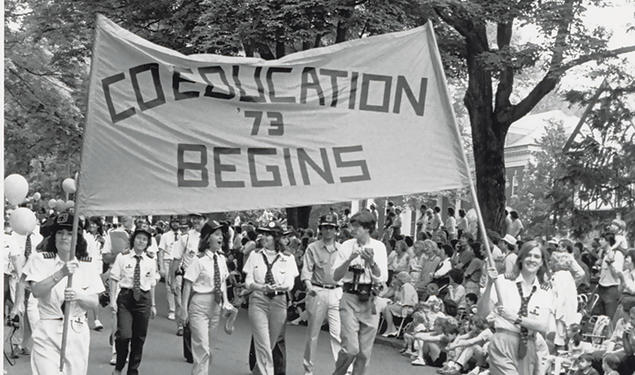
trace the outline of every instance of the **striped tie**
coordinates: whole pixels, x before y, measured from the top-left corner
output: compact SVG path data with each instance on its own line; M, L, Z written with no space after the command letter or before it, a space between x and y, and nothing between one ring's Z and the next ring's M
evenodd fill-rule
M221 284L220 271L218 263L218 259L217 254L214 254L213 258L214 264L214 293L215 303L220 304L222 300Z
M140 264L141 256L137 255L135 255L136 261L136 265L134 270L133 283L133 298L137 301L139 300L141 296L140 275Z
M516 283L521 300L521 305L518 313L519 317L526 317L528 314L528 305L531 298L536 291L536 286L534 285L531 292L528 297L523 297L523 294L521 282L520 281ZM520 327L520 342L518 350L518 357L521 359L525 357L527 350L527 348L529 333L528 329L525 327Z
M28 234L26 238L25 247L25 252L24 254L27 261L32 252L32 247L31 234Z

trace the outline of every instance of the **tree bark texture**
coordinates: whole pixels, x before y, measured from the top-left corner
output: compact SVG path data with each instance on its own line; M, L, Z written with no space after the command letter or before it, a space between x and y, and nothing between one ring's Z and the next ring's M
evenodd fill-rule
M286 208L287 221L287 225L292 226L297 229L300 228L309 228L309 220L312 208L312 206L303 206L299 207L294 207Z

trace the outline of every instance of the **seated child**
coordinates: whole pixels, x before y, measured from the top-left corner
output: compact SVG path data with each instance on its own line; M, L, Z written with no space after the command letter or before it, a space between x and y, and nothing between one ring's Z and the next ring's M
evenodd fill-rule
M582 341L581 328L579 324L571 324L567 330L567 348L571 355L576 356L586 353L591 353L595 350L592 344L589 342Z
M418 345L418 352L417 357L410 363L415 366L423 366L427 365L424 356L427 356L432 366L440 367L447 357L446 346L458 336L458 324L454 318L449 317L447 318L437 318L435 325L435 331L416 334L415 339Z
M593 355L589 353L582 353L578 358L576 362L577 366L577 370L575 371L574 375L599 375L599 373L592 367Z
M425 332L429 331L426 313L423 311L416 311L412 316L413 320L410 324L403 336L404 344L404 348L399 352L404 355L409 356L417 354L413 350L414 338L416 334ZM429 310L429 307L424 308Z
M470 321L470 331L463 335L459 336L451 343L446 347L446 351L455 353L449 357L453 358L446 362L443 369L439 371L440 374L447 375L457 375L467 368L469 361L473 358L482 363L486 355L484 350L484 346L490 339L493 335L493 331L489 328L489 324L484 318L477 316L473 316Z

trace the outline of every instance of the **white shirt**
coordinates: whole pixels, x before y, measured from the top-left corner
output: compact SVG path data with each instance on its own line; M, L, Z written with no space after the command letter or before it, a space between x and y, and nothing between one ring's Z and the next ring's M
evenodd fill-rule
M214 279L214 253L208 250L203 257L198 256L194 258L184 274L184 279L191 281L193 284L192 288L195 293L209 293L213 292L215 288ZM226 258L218 252L217 259L220 274L221 288L229 274L227 267Z
M374 260L380 271L380 277L373 277L371 271L367 266L363 275L360 275L359 282L363 284L376 283L386 283L388 279L388 267L387 252L384 244L377 240L370 238L366 244L360 245L356 239L350 239L342 243L342 245L335 260L334 269L336 269L348 260L355 249L360 251L365 248L369 248L373 249L374 255ZM347 270L344 276L339 282L348 283L353 282L353 273ZM360 255L349 264L352 266L358 265L363 267L365 263Z
M102 259L101 252L102 244L97 240L97 236L85 231L84 233L84 237L87 243L87 250L89 255L93 260L93 262L100 262Z
M255 283L264 284L267 268L262 254L265 254L268 263L271 264L278 256L278 260L272 266L272 273L275 284L280 286L289 290L293 289L295 277L299 275L298 269L294 257L281 253L271 254L263 249L251 252L242 270L246 274L245 285L251 285Z
M619 277L614 276L609 267L609 263L606 261L612 259L613 261L613 265L618 272L623 271L624 256L621 251L613 250L606 251L601 264L600 277L598 284L605 287L616 286L620 285L620 281Z
M136 254L133 250L128 252L118 254L111 270L110 277L113 280L119 283L118 287L132 289L134 280L134 272L137 263ZM147 256L145 253L142 253L140 262L140 287L142 291L149 291L152 287L156 285L157 275L157 269L156 260Z
M189 265L198 252L198 247L201 233L191 228L186 234L182 235L178 242L173 246L172 253L172 259L181 259L181 263L184 270L186 270Z
M169 260L173 259L172 252L175 244L180 240L181 236L180 232L169 231L162 234L160 243L159 244L159 248L163 253L163 260Z
M129 246L129 237L133 232L131 229L129 235L124 227L119 227L108 232L108 233L105 237L105 242L101 252L103 253L101 254L119 253L130 247ZM113 242L113 237L111 237L113 233L121 235L115 237L117 242Z
M27 266L23 272L26 276L26 281L36 283L45 279L63 267L65 263L55 253L36 253L31 256ZM38 300L38 308L41 319L61 319L64 315L62 308L62 303L64 303L64 293L67 283L67 277L64 277L61 281L56 284L47 295L41 296ZM104 291L104 286L99 274L94 271L94 265L90 262L80 260L78 268L73 275L73 289L80 290L85 293L94 294L98 294ZM86 312L78 303L71 303L71 317L83 317Z
M6 237L6 245L8 249L8 256L9 260L8 269L9 273L18 278L17 272L25 266L26 261L25 252L27 236L13 232L12 234ZM36 247L44 238L38 233L31 233L31 256L36 253Z
M551 288L542 288L536 276L533 286L536 290L528 303L528 317L542 319L548 319L553 312L554 304L554 295ZM510 280L501 276L499 284L504 307L510 311L514 312L518 312L521 306L521 300L516 283L523 280L522 276L518 276L515 280ZM520 332L520 328L497 314L494 309L493 313L495 317L494 324L495 328L516 332ZM496 291L492 288L490 298L490 300L493 306L498 302ZM524 290L522 294L526 297L530 295L531 290Z

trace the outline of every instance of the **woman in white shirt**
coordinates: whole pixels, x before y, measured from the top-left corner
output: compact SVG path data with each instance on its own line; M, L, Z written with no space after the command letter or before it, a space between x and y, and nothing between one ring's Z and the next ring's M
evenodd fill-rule
M73 215L62 213L56 217L44 252L31 254L30 265L23 271L32 293L32 298L37 298L40 318L32 335L33 347L31 358L31 374L40 375L58 373L60 346L64 324L64 310L66 305L70 304L68 335L64 364L64 375L86 375L88 365L90 334L85 313L98 305L98 294L104 291L104 285L87 256L86 242L79 232L75 251L71 251ZM66 288L68 275L73 275L73 287Z
M246 288L252 291L249 300L249 308L248 312L254 340L256 363L252 373L256 375L274 375L274 367L272 350L284 326L287 315L287 292L293 288L295 277L299 275L294 256L284 254L280 241L283 230L278 222L270 222L267 226L259 228L263 235L263 248L251 253L244 266L243 271L246 275L245 284Z

